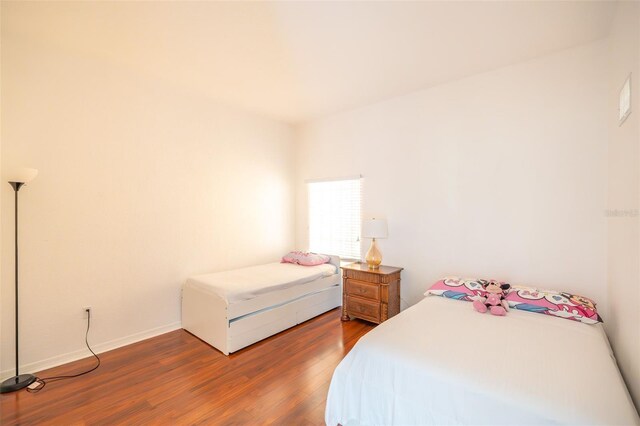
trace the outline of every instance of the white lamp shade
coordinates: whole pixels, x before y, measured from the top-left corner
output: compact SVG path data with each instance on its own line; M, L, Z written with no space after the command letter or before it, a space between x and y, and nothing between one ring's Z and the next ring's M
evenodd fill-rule
M35 179L38 174L38 170L33 168L20 168L16 169L7 176L9 182L14 182L27 183Z
M362 232L362 236L365 238L377 238L379 239L388 237L388 232L387 221L384 219L377 219L376 218L363 221Z

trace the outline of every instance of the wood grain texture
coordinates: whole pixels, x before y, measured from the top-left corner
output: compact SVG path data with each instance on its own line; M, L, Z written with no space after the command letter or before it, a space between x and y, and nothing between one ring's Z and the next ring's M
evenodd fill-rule
M193 424L324 424L324 410L329 383L334 369L362 335L373 329L372 325L361 321L341 322L338 308L242 350L227 357L187 332L180 330L101 354L102 364L98 370L80 378L49 383L40 393L32 394L23 391L0 395L0 425L40 425ZM93 361L89 358L39 373L40 377L72 373L91 366Z
M405 268L400 267L381 265L376 269L372 269L365 263L359 262L355 262L342 266L343 269L347 269L354 272L354 277L356 276L355 274L359 271L371 275L390 275L401 271ZM367 280L371 280L370 276Z
M372 270L359 262L342 266L343 276L343 303L341 321L349 321L350 317L358 318L378 324L400 313L400 298L401 272L403 268L381 265L379 269Z

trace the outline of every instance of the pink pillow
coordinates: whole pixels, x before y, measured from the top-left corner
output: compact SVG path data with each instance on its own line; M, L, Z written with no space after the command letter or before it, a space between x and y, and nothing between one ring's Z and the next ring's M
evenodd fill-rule
M433 295L460 300L471 301L475 300L476 297L483 295L484 291L480 280L472 278L462 279L458 277L448 277L438 281L429 288L425 294L425 296Z
M565 318L589 324L596 324L603 321L597 312L596 303L592 300L583 296L550 290L542 290L535 288L518 285L514 285L505 298L509 304L510 308ZM456 277L449 277L438 281L426 291L425 296L433 295L460 300L471 301L484 294L482 284L484 280L472 278L463 279Z
M596 303L592 300L583 296L550 290L543 290L531 287L515 285L506 297L510 307L516 309L545 314L569 319L589 324L596 324L603 321L596 310Z
M293 251L288 253L282 258L281 263L289 263L296 264L304 266L314 266L324 264L330 262L330 256L320 254L305 252L297 251Z

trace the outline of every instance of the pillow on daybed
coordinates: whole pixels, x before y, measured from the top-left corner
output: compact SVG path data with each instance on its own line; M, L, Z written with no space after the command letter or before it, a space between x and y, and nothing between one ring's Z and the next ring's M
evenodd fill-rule
M307 252L295 251L287 253L282 259L280 263L289 263L296 264L304 266L314 266L324 264L329 262L331 258L325 255Z

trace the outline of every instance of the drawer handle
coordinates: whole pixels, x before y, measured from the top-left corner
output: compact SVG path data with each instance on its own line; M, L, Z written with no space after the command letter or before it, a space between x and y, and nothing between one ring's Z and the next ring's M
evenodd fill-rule
M363 288L360 288L360 293L364 293L367 291Z

